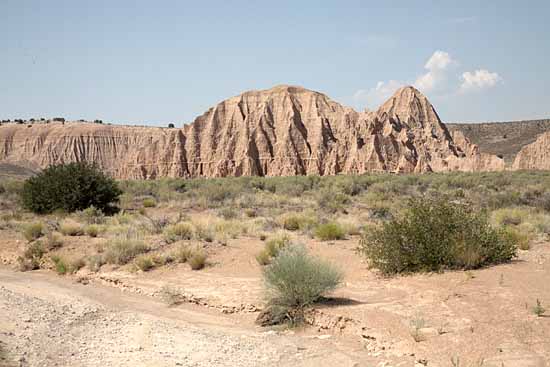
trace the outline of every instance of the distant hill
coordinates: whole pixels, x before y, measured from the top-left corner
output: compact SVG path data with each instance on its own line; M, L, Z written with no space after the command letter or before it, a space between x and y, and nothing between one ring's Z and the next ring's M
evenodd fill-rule
M550 119L543 119L541 120L533 120L502 122L476 123L461 123L445 124L450 131L460 131L473 143L479 146L481 152L502 156L508 165L513 162L514 158L521 148L534 142L538 136L545 132L550 131Z

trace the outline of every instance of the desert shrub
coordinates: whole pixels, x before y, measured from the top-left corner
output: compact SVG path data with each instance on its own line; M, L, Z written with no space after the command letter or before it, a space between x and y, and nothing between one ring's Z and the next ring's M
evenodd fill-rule
M493 221L498 225L518 225L522 223L525 218L529 216L529 211L525 209L517 208L504 208L493 211L492 216Z
M168 243L172 243L181 240L188 240L192 239L194 231L193 226L189 223L181 222L176 224L167 226L163 232L164 239Z
M91 206L79 212L79 217L84 221L89 224L101 224L105 222L105 216L103 212L99 209L94 207L95 206Z
M43 223L41 222L35 222L23 226L23 235L28 242L32 241L37 239L41 237L45 234L45 227Z
M516 243L518 248L522 250L530 250L530 243L533 238L533 234L528 231L522 231L521 228L507 227L505 231L506 236L508 236L510 240Z
M327 223L318 225L315 231L315 236L322 241L337 240L344 239L346 234L342 226L335 222L331 222Z
M411 199L407 210L402 217L393 219L367 231L362 237L359 247L360 251L367 257L372 265L387 274L422 271L438 271L444 269L472 269L491 264L496 264L508 261L516 255L517 242L504 230L495 229L489 224L487 216L484 212L476 212L470 206L449 202L444 199L431 199Z
M151 208L156 207L157 204L154 198L145 198L142 203L144 208Z
M83 258L77 258L72 260L68 260L60 255L52 255L51 257L52 263L53 261L55 271L60 275L71 274L75 273L83 267L85 266L85 262Z
M126 264L132 260L137 256L148 251L149 251L149 247L142 241L138 239L124 238L118 238L110 242L105 250L104 257L105 262L108 263L122 265Z
M60 275L64 275L65 274L69 271L69 267L65 259L62 257L58 255L55 255L51 256L52 263L53 261L55 271Z
M333 213L340 211L344 209L346 205L350 203L349 197L343 193L328 189L320 191L317 196L317 203L320 209L328 212Z
M244 212L247 217L250 218L254 218L258 216L258 211L256 209L252 208L246 208Z
M537 299L535 304L536 305L532 307L532 310L535 315L539 317L543 316L546 312L546 310L543 306L541 301L538 299Z
M271 261L271 257L268 252L265 249L261 251L256 255L256 260L261 266L268 265Z
M151 256L145 255L141 255L137 257L136 257L134 261L136 268L142 271L147 271L153 268L154 268L155 264Z
M63 235L68 236L78 236L83 235L84 231L81 225L75 222L69 221L65 221L60 224L59 230Z
M207 242L213 242L215 238L215 230L214 226L210 223L206 222L195 222L194 225L195 233L194 231L195 237L199 240L201 240Z
M337 224L340 225L341 229L343 230L345 235L359 235L361 234L364 227L360 218L350 217L345 218L344 216L344 218L340 218L337 220Z
M177 263L186 263L191 256L192 254L192 249L187 245L180 245L178 248L173 251L172 255Z
M100 228L96 225L87 225L84 230L87 235L91 237L97 237L100 231Z
M51 232L46 235L45 240L45 244L48 250L58 249L56 248L62 247L63 243L63 240L60 234L55 232Z
M299 245L290 245L281 251L271 264L265 267L263 271L263 277L269 309L275 319L295 322L300 321L304 309L320 299L325 294L335 289L341 282L343 278L342 272L329 263L309 255L304 247Z
M549 235L550 233L550 215L548 214L544 214L540 213L532 217L530 221L534 226L536 229L536 231L542 234Z
M236 210L230 207L226 207L218 211L218 215L224 219L228 220L237 218L238 216L238 214Z
M283 215L280 219L283 228L290 231L304 230L308 229L312 227L317 223L317 219L310 213L288 213Z
M25 181L21 194L23 205L28 209L36 213L50 213L58 209L68 212L85 209L92 206L106 213L112 213L116 208L112 205L117 202L121 192L115 181L104 174L95 166L82 162L51 166Z
M145 215L145 218L149 220L150 224L150 232L153 234L158 234L162 233L163 229L170 223L169 219L166 217L155 218L149 217Z
M186 298L184 294L180 291L167 285L166 285L161 288L161 289L159 293L160 297L164 302L170 306L173 306L178 305L184 302L185 302Z
M190 256L187 260L187 261L190 266L192 270L198 270L202 269L206 265L207 255L206 251L201 247L197 247L192 251Z
M241 221L237 220L219 220L214 223L213 226L216 237L220 242L225 243L229 238L234 239L247 230L246 224Z
M103 264L105 263L103 256L101 254L97 254L89 257L88 256L87 263L88 267L90 271L94 272L98 272Z
M256 257L257 262L261 265L265 265L269 264L274 257L276 257L283 248L290 244L290 237L285 234L279 234L267 240L262 251L259 252Z
M75 273L86 265L85 259L82 257L78 257L69 261L69 273Z
M40 263L42 258L46 251L43 245L40 241L36 241L36 242L29 244L26 248L22 256L18 257L18 265L20 270L23 271L34 270L40 268Z

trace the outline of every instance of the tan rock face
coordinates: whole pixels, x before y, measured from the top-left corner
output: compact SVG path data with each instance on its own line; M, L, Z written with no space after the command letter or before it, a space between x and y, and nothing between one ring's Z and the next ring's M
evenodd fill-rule
M0 126L0 162L15 163L34 168L43 168L51 164L75 161L94 161L117 178L194 177L214 177L252 175L265 175L272 176L306 174L330 175L335 174L357 174L376 171L407 172L498 170L504 169L504 162L495 156L483 154L461 134L451 135L426 97L412 87L403 87L375 112L358 112L332 101L325 95L299 87L278 86L268 90L247 92L219 103L183 129L168 129L72 123L61 124L9 125Z
M532 143L523 147L517 155L513 163L513 169L518 170L524 169L535 170L550 170L550 131L542 134Z
M180 176L184 174L181 155L184 138L181 130L175 129L111 126L87 123L49 123L51 124L9 125L0 126L0 161L16 164L34 169L44 168L52 164L86 161L96 163L114 177L140 179L168 176Z

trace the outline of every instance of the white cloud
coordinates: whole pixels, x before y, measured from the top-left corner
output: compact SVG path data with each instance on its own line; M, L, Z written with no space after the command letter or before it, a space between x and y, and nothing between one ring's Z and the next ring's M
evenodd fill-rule
M493 87L503 80L497 73L483 69L479 69L472 72L464 72L461 77L457 69L459 62L452 58L450 54L444 51L439 50L434 52L423 67L428 71L417 77L414 82L397 80L379 81L374 88L366 89L361 89L354 93L353 98L353 105L361 109L364 105L370 108L376 108L394 94L396 90L405 85L412 84L423 93L428 94L430 98L435 97L449 96L470 91L485 89Z
M430 92L444 85L447 80L447 72L449 68L457 63L447 52L437 50L426 63L424 67L428 70L428 72L418 77L413 85L423 92Z
M356 105L365 105L371 108L376 107L385 102L388 98L392 96L395 91L404 85L401 81L391 80L386 82L379 81L376 86L370 89L361 89L354 93L353 98Z
M459 90L461 92L466 92L484 89L493 87L497 84L502 81L502 79L497 72L490 72L485 69L479 69L472 72L464 72L462 75L462 83Z

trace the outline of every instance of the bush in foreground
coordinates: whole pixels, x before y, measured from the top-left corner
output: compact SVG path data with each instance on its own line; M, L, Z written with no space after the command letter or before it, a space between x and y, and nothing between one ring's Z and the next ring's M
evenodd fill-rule
M72 212L93 206L105 213L111 213L115 211L113 204L117 202L122 192L115 181L101 172L96 166L80 162L50 166L38 174L26 180L21 193L23 205L33 212L41 214L50 213L56 210L63 210L67 212Z
M264 269L263 276L267 294L268 308L260 317L264 317L269 313L269 321L261 324L272 324L286 322L296 323L302 321L304 310L320 299L324 295L338 287L343 278L342 272L329 263L309 255L304 247L300 245L289 245L280 251L279 255L274 258L271 264Z
M475 269L486 265L502 263L511 260L516 254L518 241L504 229L494 229L489 223L487 216L484 212L476 212L468 205L454 203L441 199L434 200L420 199L412 199L403 217L393 219L367 231L362 237L359 249L370 261L372 265L387 275L406 272L431 271L439 271L445 269Z

